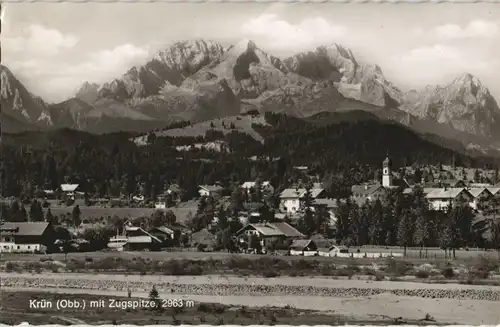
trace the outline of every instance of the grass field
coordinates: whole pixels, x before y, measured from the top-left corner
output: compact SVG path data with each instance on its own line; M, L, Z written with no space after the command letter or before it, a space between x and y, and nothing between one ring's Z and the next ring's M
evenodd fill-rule
M200 252L194 251L172 252L162 251L160 252L102 252L72 253L68 254L68 258L73 258L77 259L86 258L92 258L97 259L102 258L113 257L125 259L131 259L135 257L140 257L144 259L157 260L182 259L189 260L222 260L237 257L253 260L274 257L269 255L241 254L234 254L226 252ZM419 250L407 250L407 257L401 259L416 263L421 263L437 261L440 262L450 261L463 262L484 256L493 259L498 259L498 254L494 251L456 251L456 260L445 258L443 250L434 249L428 250L428 257L419 257ZM313 256L309 257L299 256L277 256L277 258L288 261L295 261L299 260L341 263L355 262L361 264L370 264L374 262L385 262L387 258L344 258ZM61 253L48 255L34 254L19 254L3 253L0 257L0 261L36 261L41 259L39 258L49 257L55 260L64 260L65 255ZM403 249L395 248L390 249L382 248L360 248L362 252L379 253L403 253ZM355 251L355 248L350 251Z
M172 129L154 133L159 137L165 136L176 137L191 137L204 136L207 131L212 130L219 131L225 134L230 133L235 130L241 133L247 134L259 142L263 142L263 137L253 129L252 124L268 125L263 116L258 116L252 117L251 115L239 116L233 116L215 119L190 125L186 127ZM135 139L135 142L139 144L145 144L146 136L142 136ZM234 124L234 129L230 128L231 123ZM227 127L222 126L224 122Z
M81 214L81 219L87 219L117 216L121 218L127 218L131 219L143 216L149 216L157 209L151 208L112 208L92 207L80 206ZM189 207L174 207L166 209L171 210L176 216L178 222L185 222L190 212L193 216L196 212L196 207ZM72 214L73 207L50 207L51 211L54 216Z

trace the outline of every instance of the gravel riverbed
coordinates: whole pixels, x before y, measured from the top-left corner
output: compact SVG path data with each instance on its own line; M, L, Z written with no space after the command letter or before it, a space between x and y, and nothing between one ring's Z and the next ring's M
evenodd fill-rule
M129 276L78 274L51 274L37 275L1 273L0 278L0 287L17 288L56 288L102 290L125 292L129 289L133 292L147 292L154 286L162 293L173 294L229 296L310 296L348 298L353 297L366 297L384 294L390 294L397 296L438 299L475 300L500 301L500 287L474 286L476 285L423 284L407 282L374 282L350 280L344 281L326 279L290 278L247 278L230 277L222 278L211 278L207 276Z

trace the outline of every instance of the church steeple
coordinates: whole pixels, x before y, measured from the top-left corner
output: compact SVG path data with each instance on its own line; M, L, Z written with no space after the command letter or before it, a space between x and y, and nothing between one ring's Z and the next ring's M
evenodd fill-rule
M391 162L388 151L387 152L386 157L382 164L383 168L382 181L382 186L385 187L391 187L392 185L392 177L391 166Z

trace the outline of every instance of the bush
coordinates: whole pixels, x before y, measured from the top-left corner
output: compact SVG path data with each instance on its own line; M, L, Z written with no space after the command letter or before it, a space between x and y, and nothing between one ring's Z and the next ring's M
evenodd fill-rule
M387 258L385 271L396 276L402 276L406 275L411 268L411 264L408 264L407 262L396 260L393 258Z
M14 271L17 267L17 265L12 262L7 262L5 268L6 266L6 271L9 272L10 272Z
M422 270L418 270L417 272L416 270L415 277L419 278L424 279L428 278L430 274L428 271Z
M447 266L441 270L442 275L446 278L453 278L455 275L452 267L451 266Z
M280 274L276 271L272 269L268 269L263 272L263 276L267 278L272 278L280 276L278 275Z

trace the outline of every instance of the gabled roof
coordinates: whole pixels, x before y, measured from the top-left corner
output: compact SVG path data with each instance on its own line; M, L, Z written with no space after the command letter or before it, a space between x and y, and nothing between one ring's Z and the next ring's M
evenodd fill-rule
M46 222L6 222L0 225L0 231L2 235L17 236L41 236L45 231L50 224Z
M199 188L201 188L209 192L218 192L223 190L223 187L222 187L218 185L200 185Z
M282 231L287 237L301 237L305 236L292 226L285 222L276 222L274 223L270 223L270 225L272 225L276 227Z
M283 190L281 194L280 193L280 198L303 198L305 195L307 190L304 188L300 188L294 189L296 188L290 188ZM324 190L325 189L319 188L314 188L310 190L311 192L311 198L315 198L321 194Z
M61 190L64 192L72 192L76 190L79 186L79 184L61 184Z
M291 249L303 249L309 246L311 243L315 245L313 240L294 240L291 245L290 248Z
M368 196L374 193L380 189L380 188L384 188L379 184L374 184L370 185L353 185L351 188L352 193L357 195L361 195Z
M493 195L495 195L500 191L500 187L489 187L487 188L489 192Z
M435 189L428 194L427 193L426 198L431 199L446 199L455 198L460 194L463 192L467 192L465 188L451 188L447 189L443 188L438 188L440 189Z
M466 190L474 197L475 198L476 198L482 194L484 192L491 194L491 193L488 189L484 188L471 188Z

